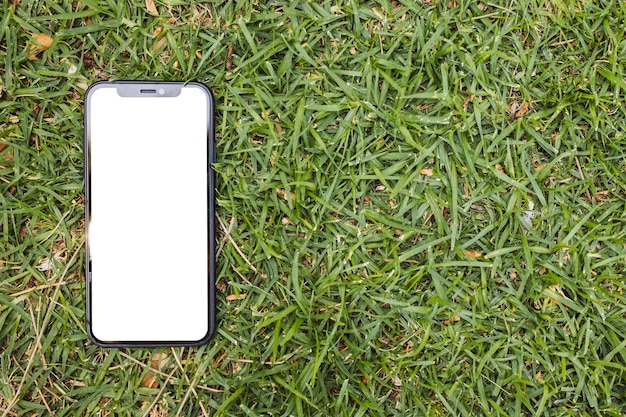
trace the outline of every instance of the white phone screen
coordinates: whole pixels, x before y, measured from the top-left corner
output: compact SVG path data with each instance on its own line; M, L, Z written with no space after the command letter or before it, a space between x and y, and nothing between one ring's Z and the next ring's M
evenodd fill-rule
M89 258L88 321L92 338L101 343L191 343L200 341L210 333L209 264L209 189L207 180L209 168L209 128L212 111L210 93L200 85L169 84L167 90L142 85L103 83L92 89L87 97L86 142L88 154L88 250Z

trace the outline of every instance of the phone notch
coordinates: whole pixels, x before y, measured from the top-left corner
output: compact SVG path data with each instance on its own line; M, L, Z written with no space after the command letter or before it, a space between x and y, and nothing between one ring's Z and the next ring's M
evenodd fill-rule
M176 84L160 83L157 85L148 83L134 84L120 82L115 84L118 95L122 97L178 97L181 92L181 84Z

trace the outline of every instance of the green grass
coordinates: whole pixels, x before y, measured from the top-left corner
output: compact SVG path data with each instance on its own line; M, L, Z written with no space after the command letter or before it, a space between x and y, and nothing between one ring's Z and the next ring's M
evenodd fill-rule
M155 1L159 16L148 14L144 1L3 1L0 25L0 415L361 416L425 415L568 416L617 416L626 414L626 115L626 4L623 0L479 2L459 0L301 3L232 1L208 2ZM212 87L217 101L219 256L219 330L208 346L192 349L100 349L88 342L84 327L82 107L85 86L100 79L165 79L201 81ZM49 34L53 44L33 50L33 34Z

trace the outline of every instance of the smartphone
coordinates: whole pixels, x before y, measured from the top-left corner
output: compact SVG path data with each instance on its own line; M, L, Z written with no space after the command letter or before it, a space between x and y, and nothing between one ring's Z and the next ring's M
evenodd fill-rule
M211 91L199 82L97 82L86 91L84 144L86 213L85 217L86 239L86 327L89 338L97 345L107 347L195 346L206 343L215 332L215 267L214 176L212 165L215 159L214 134L214 105Z

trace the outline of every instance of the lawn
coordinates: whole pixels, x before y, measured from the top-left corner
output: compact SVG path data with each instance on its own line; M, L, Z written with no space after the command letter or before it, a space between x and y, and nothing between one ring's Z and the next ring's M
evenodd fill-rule
M0 18L0 416L475 416L626 416L626 5L626 0L473 1L465 0L294 2L131 0L3 0ZM112 79L197 80L210 86L216 97L218 254L218 330L212 342L200 348L101 349L89 342L85 333L84 224L82 113L85 88L94 81Z

